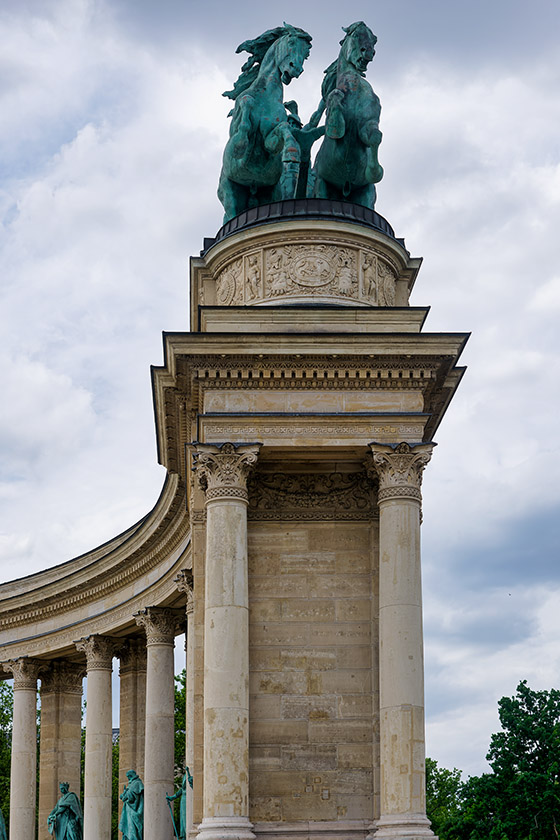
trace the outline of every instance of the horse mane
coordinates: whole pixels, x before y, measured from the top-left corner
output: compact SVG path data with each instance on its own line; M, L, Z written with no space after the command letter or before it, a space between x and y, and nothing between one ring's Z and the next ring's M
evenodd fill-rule
M242 67L241 72L232 90L224 92L222 95L234 100L251 86L257 77L263 60L267 52L273 44L283 36L292 34L304 39L310 44L312 39L307 32L284 22L283 26L268 30L256 38L244 41L236 48L236 53L247 52L251 55Z
M338 62L338 56L324 72L324 76L321 89L322 99L325 101L331 91L336 87L336 83ZM375 35L363 21L357 21L347 27L341 27L345 33L343 39L339 42L342 48L347 41L361 26L371 32L375 40L377 40Z

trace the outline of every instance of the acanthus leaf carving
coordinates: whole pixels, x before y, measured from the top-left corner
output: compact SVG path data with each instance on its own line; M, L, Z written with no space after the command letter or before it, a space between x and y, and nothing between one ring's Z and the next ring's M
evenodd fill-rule
M84 665L64 660L52 660L49 665L41 674L41 695L52 693L82 694L82 682L86 672Z
M77 650L85 653L86 657L86 667L88 672L95 670L112 670L112 659L120 643L111 637L99 635L90 635L75 642L75 646Z
M4 668L12 673L14 679L13 690L37 690L37 680L41 671L49 665L44 661L32 658L27 656L17 658L5 661L2 664Z
M409 498L421 502L421 487L423 471L430 460L434 446L434 443L424 443L410 444L405 441L395 445L375 443L370 444L371 453L366 462L366 468L370 477L379 479L379 489L378 498L379 502L395 498Z
M195 444L194 463L193 467L199 480L200 487L206 492L206 502L220 498L232 498L247 499L247 477L257 461L261 444L235 444L227 442L220 445L206 444Z
M156 644L160 644L173 645L176 632L179 630L184 619L181 610L168 608L150 607L133 614L137 624L143 628L146 634L146 643L148 646Z

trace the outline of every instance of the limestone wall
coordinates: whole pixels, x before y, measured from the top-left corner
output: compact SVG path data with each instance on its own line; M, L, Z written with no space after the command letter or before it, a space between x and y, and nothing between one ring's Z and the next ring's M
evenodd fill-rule
M375 521L309 521L277 522L249 522L250 672L250 818L254 823L306 820L372 820L378 813L377 571L377 525Z

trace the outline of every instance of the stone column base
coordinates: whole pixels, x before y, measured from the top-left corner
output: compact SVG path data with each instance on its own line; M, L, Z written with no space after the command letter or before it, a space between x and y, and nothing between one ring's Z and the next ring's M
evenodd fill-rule
M264 823L254 822L254 832L259 840L365 840L369 830L370 822L366 820L311 821L302 820L295 822L270 822Z
M199 832L197 836L197 840L256 840L256 836L252 830L253 826L246 817L205 817L199 827Z
M385 816L376 821L375 826L375 830L372 830L368 836L367 840L413 840L439 840L434 834L430 827L431 823L424 814L407 814L405 815Z

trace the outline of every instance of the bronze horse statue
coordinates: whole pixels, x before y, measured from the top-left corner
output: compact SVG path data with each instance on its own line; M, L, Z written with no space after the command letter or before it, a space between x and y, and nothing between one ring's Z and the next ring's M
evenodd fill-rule
M218 196L225 209L224 223L250 207L285 198L295 198L301 157L299 145L294 136L283 101L283 87L302 74L304 61L310 53L311 36L302 29L285 24L239 45L236 52L246 51L250 54L233 89L223 94L236 102L230 114L232 118L229 139L224 151L222 168L218 190Z
M321 198L340 199L374 209L376 197L375 185L383 177L383 170L378 161L378 150L382 137L379 127L380 101L365 78L365 72L375 53L376 35L362 22L357 22L344 29L346 34L342 41L338 59L327 68L323 82L321 108L326 109L325 136L315 160L315 195Z

